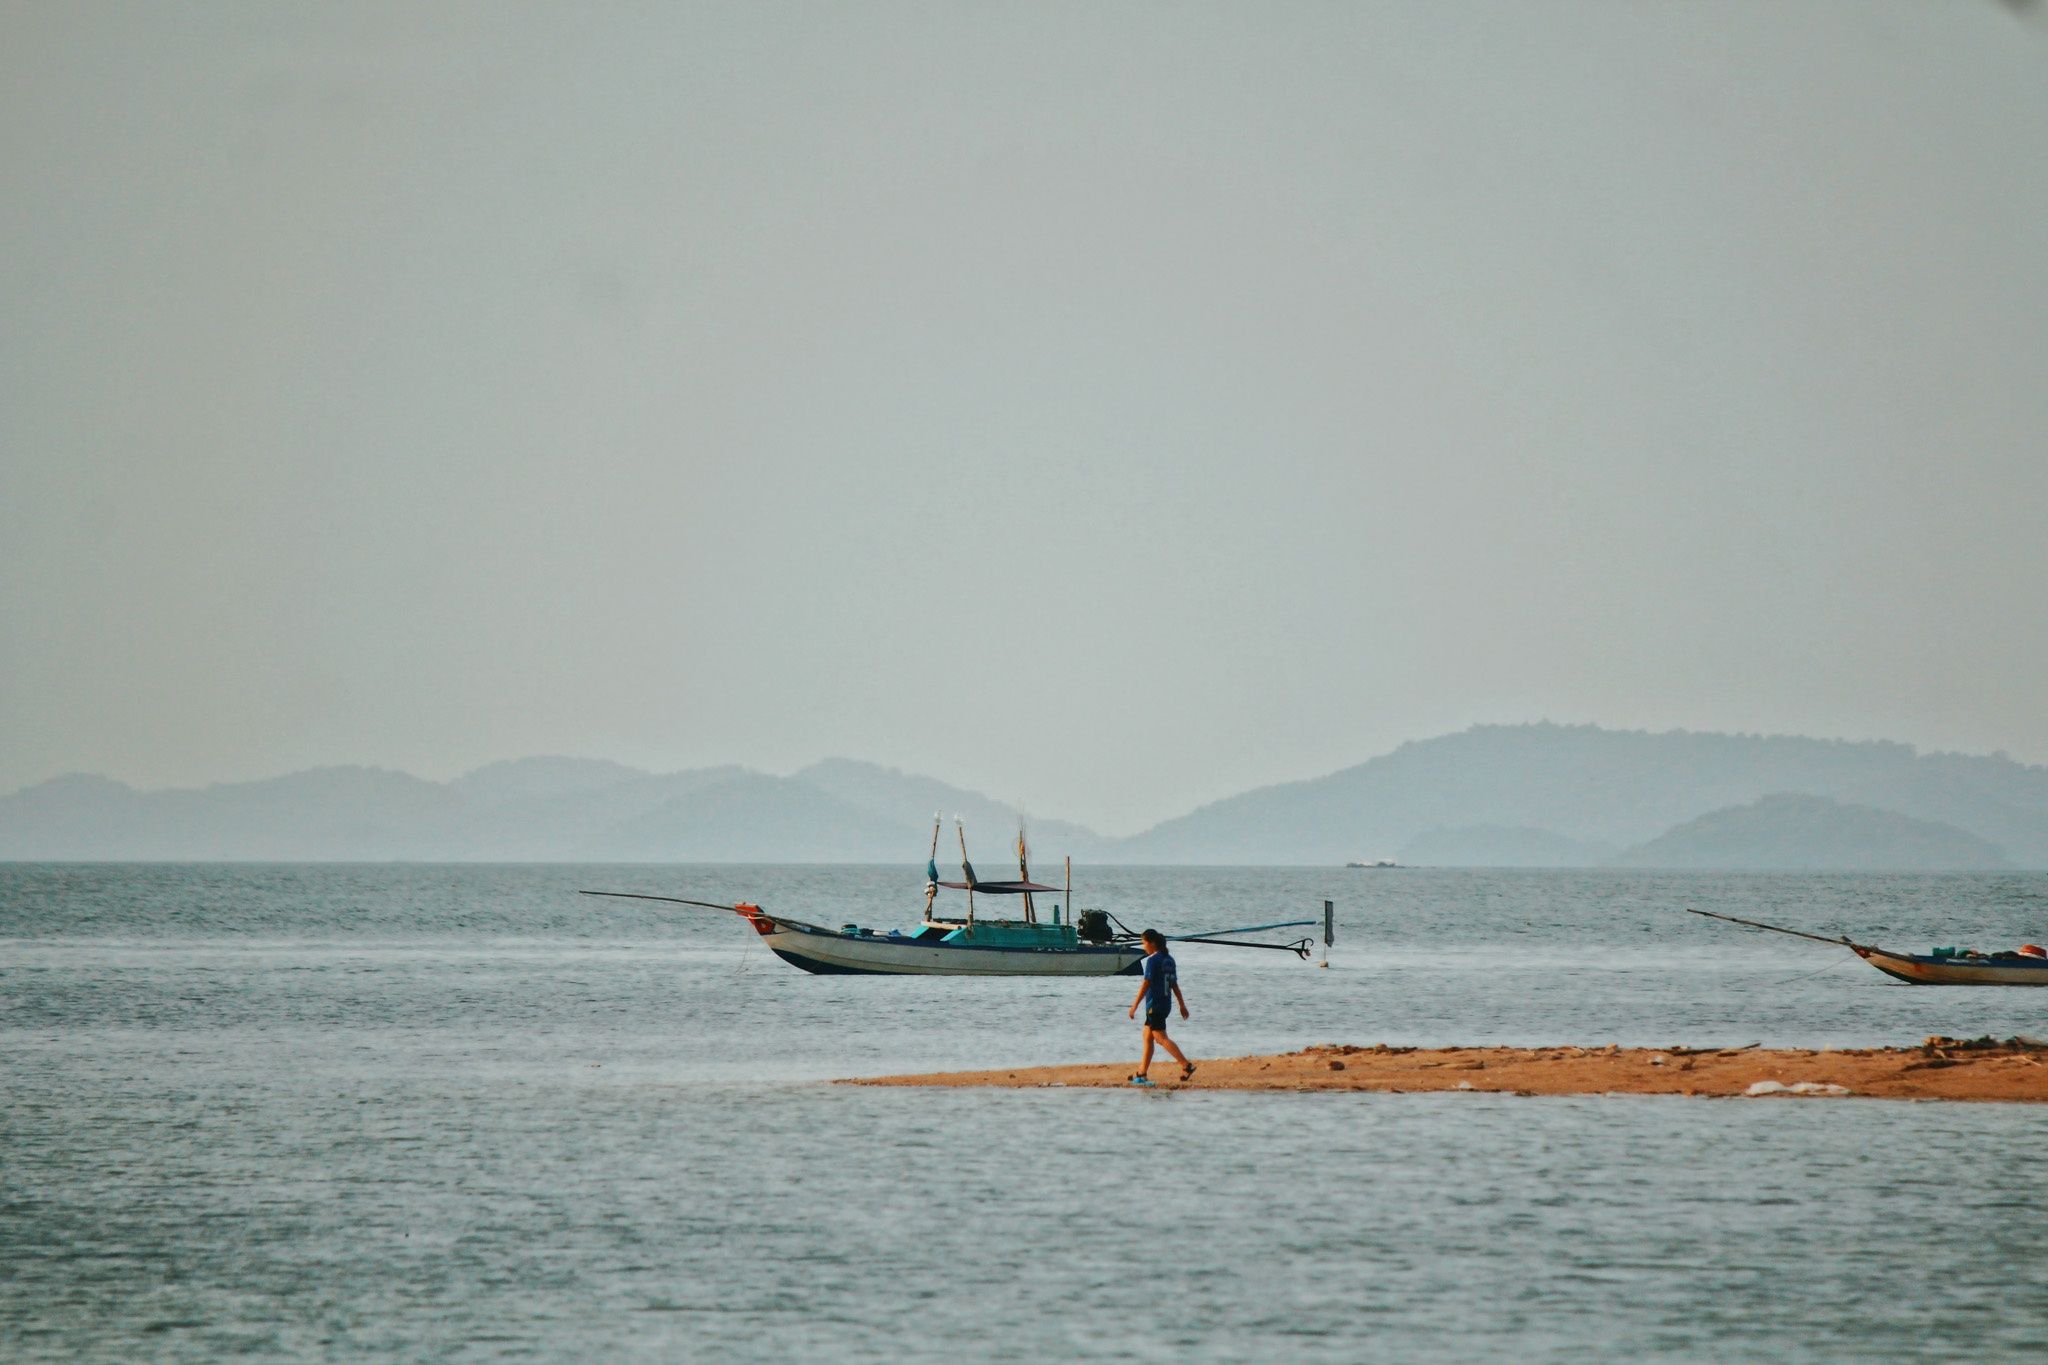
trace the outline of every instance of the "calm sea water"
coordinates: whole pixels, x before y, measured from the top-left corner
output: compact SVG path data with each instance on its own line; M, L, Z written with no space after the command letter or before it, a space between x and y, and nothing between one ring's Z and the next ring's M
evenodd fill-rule
M918 869L0 865L0 1356L12 1360L1052 1360L1985 1360L2048 1352L2048 1110L1871 1102L861 1090L823 1082L861 1073L1121 1058L1134 1052L1130 982L811 977L776 962L733 916L575 897L578 886L751 900L825 923L907 924L922 901ZM1121 869L1088 873L1076 901L1178 931L1340 911L1329 971L1280 955L1187 947L1178 954L1194 1017L1176 1033L1197 1057L1340 1042L1845 1045L1912 1042L1927 1034L2048 1033L2048 991L1918 989L1890 983L1846 953L1683 916L1687 904L1912 949L2048 941L2048 876L1794 876L1529 872Z

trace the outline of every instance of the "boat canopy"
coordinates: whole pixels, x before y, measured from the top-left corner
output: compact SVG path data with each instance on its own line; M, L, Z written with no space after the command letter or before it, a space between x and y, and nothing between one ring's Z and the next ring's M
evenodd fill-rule
M935 884L943 888L970 890L977 893L992 894L1058 893L1062 888L1025 881L994 882L977 880L972 882L962 881L940 881Z

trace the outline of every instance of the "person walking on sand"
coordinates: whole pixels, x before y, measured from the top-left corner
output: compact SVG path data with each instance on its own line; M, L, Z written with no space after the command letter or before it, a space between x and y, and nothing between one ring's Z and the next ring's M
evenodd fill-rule
M1157 930L1147 929L1139 937L1149 953L1142 961L1143 983L1127 1014L1134 1018L1140 1003L1146 1006L1140 1071L1128 1078L1130 1084L1149 1087L1154 1084L1148 1077L1155 1041L1182 1065L1181 1081L1189 1080L1196 1068L1168 1035L1168 1017L1175 1002L1184 1021L1189 1017L1186 1003L1178 983L1175 961L1166 950L1166 939Z

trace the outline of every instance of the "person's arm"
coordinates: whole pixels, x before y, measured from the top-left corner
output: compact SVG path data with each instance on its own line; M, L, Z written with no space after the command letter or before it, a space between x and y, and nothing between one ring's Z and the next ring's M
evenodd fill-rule
M1145 999L1149 986L1149 978L1141 978L1141 982L1136 996L1126 1016L1134 1018L1139 1004Z
M1173 994L1179 1006L1180 1015L1184 1020L1190 1016L1184 996L1176 978L1173 984Z

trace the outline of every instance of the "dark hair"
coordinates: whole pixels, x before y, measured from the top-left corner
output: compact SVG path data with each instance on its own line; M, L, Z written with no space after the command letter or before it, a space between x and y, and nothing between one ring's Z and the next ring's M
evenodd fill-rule
M1141 933L1140 937L1142 941L1159 949L1163 950L1166 943L1165 936L1155 929L1148 928Z

